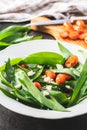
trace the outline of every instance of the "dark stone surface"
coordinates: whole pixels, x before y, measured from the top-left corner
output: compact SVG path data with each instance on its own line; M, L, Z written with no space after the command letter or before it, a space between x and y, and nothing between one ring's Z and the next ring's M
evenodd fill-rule
M0 130L87 130L87 114L81 116L68 119L54 120L41 119L30 117L24 116L11 111L7 109L0 105ZM43 38L49 39L53 39L54 38L49 35L43 33L30 31L29 35L35 35L33 36L39 35L43 35ZM0 24L2 27L3 28L4 28L10 25L11 24L2 23L4 24Z
M13 112L7 109L0 105L0 130L87 130L87 114L81 116L68 119L54 120L41 119L30 117L24 116Z

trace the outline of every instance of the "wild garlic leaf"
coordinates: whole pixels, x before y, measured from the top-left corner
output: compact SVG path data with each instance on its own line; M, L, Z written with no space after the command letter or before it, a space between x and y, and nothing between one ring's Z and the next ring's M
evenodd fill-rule
M62 55L59 54L54 52L38 52L33 54L32 54L28 56L23 60L25 63L36 64L41 64L45 65L43 64L48 65L46 64L50 65L54 65L53 66L56 64L62 64L66 61L65 60Z
M8 62L7 60L5 68L6 76L7 80L11 83L14 84L15 80L15 71L13 67L11 66L10 59L8 59Z
M58 42L58 46L61 52L61 53L65 59L66 59L72 55L72 53L66 48L61 44Z
M80 91L84 84L87 78L87 61L86 59L84 66L83 64L83 68L80 76L77 81L77 83L75 87L70 101L69 106L75 105L78 101L79 99L79 95L81 91Z

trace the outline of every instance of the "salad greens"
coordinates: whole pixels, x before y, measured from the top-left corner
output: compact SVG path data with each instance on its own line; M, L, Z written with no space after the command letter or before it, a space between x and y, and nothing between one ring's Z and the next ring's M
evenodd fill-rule
M60 50L63 55L64 58L66 59L73 54L68 50L68 49L63 46L58 42L58 45Z
M81 90L81 89L83 86L87 78L87 60L86 60L83 66L83 68L81 72L80 76L77 80L77 82L76 80L77 84L76 87L75 87L70 101L69 105L73 105L76 104L77 100L78 101L79 94Z
M63 64L65 60L64 60L63 56L62 56L59 54L52 52L38 52L40 53L35 53L30 55L24 59L25 64L26 63L35 64L47 64L52 65L59 64ZM49 59L49 60L48 61L48 59Z
M27 57L23 58L8 59L4 65L0 67L0 89L5 95L18 101L29 106L41 109L48 109L60 111L64 112L68 112L68 107L75 105L82 101L83 99L87 98L87 68L87 59L86 59L84 64L82 64L78 61L79 62L73 61L79 59L67 49L62 44L58 43L59 48L62 53L61 54L52 52L40 52L29 55ZM72 60L71 61L70 56L71 57L77 58ZM67 64L69 64L70 62L70 66L68 68Z
M0 31L0 50L1 50L13 44L20 43L20 42L24 42L32 40L35 40L42 39L42 36L38 36L34 37L28 35L28 33L29 33L31 29L29 27L21 26L23 25L15 26L17 25L14 25L10 26Z

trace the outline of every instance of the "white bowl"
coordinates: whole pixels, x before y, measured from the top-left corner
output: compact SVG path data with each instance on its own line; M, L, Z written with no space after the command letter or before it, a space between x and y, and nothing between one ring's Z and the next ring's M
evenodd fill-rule
M72 107L71 107L67 109L71 111L69 112L62 112L51 110L42 110L30 107L19 102L17 102L17 101L6 96L1 92L0 93L0 104L9 109L20 114L34 117L38 118L51 119L56 119L69 118L87 113L87 99L86 99L77 105L76 105ZM53 40L37 40L33 41L17 44L11 46L6 48L6 49L1 51L0 54L0 66L9 58L24 57L25 57L29 54L31 54L37 52L42 51L57 52L58 54L59 50L57 45L57 41ZM78 55L79 59L83 62L82 60L83 60L82 56L76 51L79 50L86 50L81 47L76 45L62 42L61 44L62 44L66 47L74 54Z

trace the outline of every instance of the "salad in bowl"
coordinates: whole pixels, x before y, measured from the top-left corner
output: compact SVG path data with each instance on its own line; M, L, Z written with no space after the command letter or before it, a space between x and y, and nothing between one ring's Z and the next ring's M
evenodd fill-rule
M14 53L13 55L12 53L12 58L9 53L4 59L0 67L0 90L3 96L4 94L6 98L10 99L15 102L27 107L32 108L40 112L44 112L45 111L49 113L49 112L62 113L71 113L75 106L77 106L82 103L87 96L87 65L86 54L86 50L79 48L78 53L74 53L73 51L78 51L76 50L70 49L65 46L61 43L57 41L55 41L54 45L52 40L43 40L44 42L52 42L50 46L50 43L49 44L47 49L46 46L41 48L41 42L42 40L36 41L40 44L38 44L39 49L34 48L34 49L35 50L31 49L35 45L35 41L31 42L25 43L26 45L25 46L30 47L27 52L26 55L21 54L24 53L24 43L22 43L18 45L14 45L10 47L6 48L7 52L12 48L19 47L21 52L19 55ZM52 47L51 49L48 47L52 46L53 45L56 47L54 48ZM1 56L3 54L5 50L1 52ZM13 51L17 53L17 50ZM21 49L22 47L23 49L22 51ZM81 59L82 56L82 61Z

